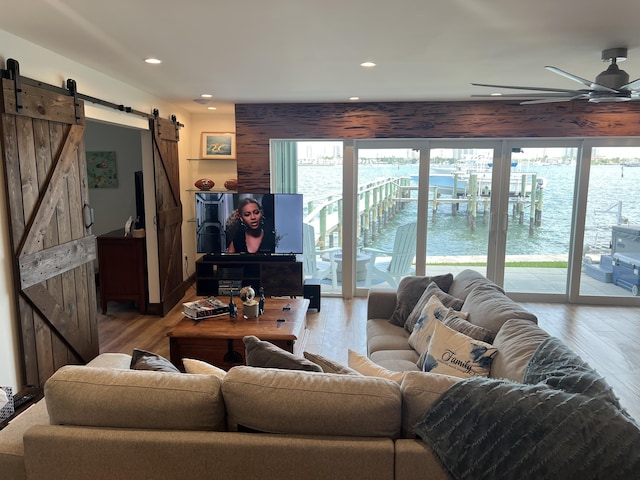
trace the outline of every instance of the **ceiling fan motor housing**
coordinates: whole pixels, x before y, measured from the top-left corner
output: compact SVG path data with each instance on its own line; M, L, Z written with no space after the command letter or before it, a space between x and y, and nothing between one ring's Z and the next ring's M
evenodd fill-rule
M599 74L596 78L596 83L603 86L616 90L630 82L629 81L629 75L625 71L620 69L616 63L612 63L607 69ZM611 60L614 62L616 60Z

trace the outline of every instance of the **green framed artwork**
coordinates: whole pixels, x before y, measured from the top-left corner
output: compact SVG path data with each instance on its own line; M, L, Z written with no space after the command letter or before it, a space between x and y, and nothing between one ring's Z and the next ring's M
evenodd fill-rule
M116 162L116 151L87 151L86 156L88 183L89 188L118 188Z

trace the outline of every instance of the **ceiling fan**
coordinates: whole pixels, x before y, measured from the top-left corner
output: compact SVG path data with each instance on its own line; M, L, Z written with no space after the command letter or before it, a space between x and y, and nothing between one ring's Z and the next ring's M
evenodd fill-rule
M499 95L472 95L472 97L526 98L533 99L521 102L521 105L569 101L585 99L593 103L619 102L640 100L640 78L629 83L629 75L618 67L617 62L627 59L627 48L614 48L602 50L602 61L610 61L609 67L598 75L594 81L585 79L552 66L544 67L550 71L580 83L588 88L571 90L567 89L484 84L471 83L475 86L524 90L546 93L530 93Z

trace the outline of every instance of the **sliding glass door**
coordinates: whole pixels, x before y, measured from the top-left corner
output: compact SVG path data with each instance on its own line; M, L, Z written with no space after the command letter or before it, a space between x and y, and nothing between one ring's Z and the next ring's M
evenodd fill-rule
M507 142L506 152L510 155L511 172L509 176L508 199L508 211L504 221L509 222L504 255L504 286L507 292L537 294L566 294L568 285L568 274L574 205L576 173L579 149L579 142L536 140L530 141Z
M312 227L305 253L305 277L321 283L323 294L364 295L370 287L395 287L405 274L432 275L472 268L490 277L518 301L537 300L637 304L640 263L640 206L632 193L640 181L640 139L567 139L467 140L388 139L343 141L272 141L272 190L305 194L305 223Z
M579 295L586 298L601 297L615 298L619 303L622 299L640 295L640 205L636 193L640 180L640 143L627 141L628 146L613 146L610 142L589 142L586 149L585 164L586 204L584 216L584 235L582 239L582 265L580 270Z

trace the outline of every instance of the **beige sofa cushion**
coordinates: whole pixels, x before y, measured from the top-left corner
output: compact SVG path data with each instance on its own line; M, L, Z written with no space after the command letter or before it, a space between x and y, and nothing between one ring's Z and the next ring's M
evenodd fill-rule
M238 366L230 370L222 383L222 391L228 414L229 429L233 431L241 427L262 432L293 434L399 438L401 407L400 385L390 380L361 376L318 373L312 372L257 368Z
M457 377L435 373L421 372L406 372L401 386L402 402L402 438L415 438L415 433L413 427L440 396L452 385L461 379Z
M503 289L480 273L471 269L466 269L456 275L448 291L449 294L460 299L466 299L469 293L476 287L480 285L488 286L502 293L505 293Z
M377 364L389 370L402 372L405 371L416 371L420 370L417 365L419 357L417 353L412 349L407 349L405 350L382 350L374 352L370 355L371 360Z
M494 287L486 285L479 285L472 290L465 300L462 311L469 313L468 320L475 325L478 325L491 331L495 336L506 321L510 319L516 318L528 320L537 324L537 317L532 313L524 309L519 305Z
M35 425L45 425L49 424L49 419L44 399L40 401L29 407L12 420L4 429L0 430L0 478L10 480L22 480L26 478L24 456L24 450L23 437L26 431Z
M410 350L411 348L408 343L409 333L405 328L390 324L387 319L369 319L366 324L367 334L367 351L369 355L377 351L386 350Z
M44 391L51 423L84 426L178 430L225 430L225 408L220 389L221 380L212 375L189 375L180 373L92 368L81 366L64 366L52 375L46 383Z
M492 362L490 376L494 378L503 378L522 383L526 368L533 354L541 342L550 336L549 334L537 325L528 320L518 319L511 319L506 322L499 331L495 338L493 345L498 348L499 353Z

